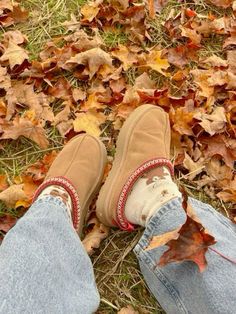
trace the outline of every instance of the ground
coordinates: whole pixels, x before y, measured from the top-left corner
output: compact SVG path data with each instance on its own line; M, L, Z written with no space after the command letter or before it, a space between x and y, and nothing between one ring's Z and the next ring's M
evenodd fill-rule
M98 313L115 313L124 306L130 304L141 313L164 313L150 293L141 275L136 258L132 250L138 241L142 233L141 228L132 233L112 230L109 237L105 239L92 257L96 279L101 297L101 303ZM37 60L46 43L54 38L58 38L71 34L63 23L71 19L73 14L79 20L81 16L80 9L86 2L86 0L44 0L40 1L34 0L24 0L21 4L30 13L28 21L11 26L7 30L19 30L29 38L25 49L29 52L30 61ZM45 148L40 147L30 139L22 137L14 141L6 140L1 142L3 147L0 151L0 174L7 176L8 184L16 183L16 179L24 173L28 168L47 154L61 149L65 142L63 134L59 132L55 125L46 124L47 134L49 145ZM162 50L177 47L182 39L172 39L163 29L163 24L170 19L170 15L177 11L182 12L190 7L189 16L194 15L196 11L199 16L212 16L211 20L218 19L226 15L231 16L232 12L231 8L218 7L201 0L197 1L183 1L171 0L167 4L156 16L149 21L149 40L135 46L133 52L140 54L140 46L146 51L150 48L161 47ZM186 169L191 172L191 168L185 167L185 172L181 167L181 163L177 164L176 179L177 184L183 185L190 195L204 201L209 202L217 209L229 216L228 208L232 208L231 204L223 203L221 199L214 197L213 199L209 191L197 188L195 182L192 182L195 177L186 177ZM111 52L121 45L126 45L129 40L127 32L123 32L119 27L113 28L104 23L104 27L99 30L100 35L105 44L104 50ZM198 54L199 58L207 58L212 56L225 57L225 53L222 48L226 35L218 30L204 40ZM167 84L172 87L173 96L178 94L183 85L178 85L178 78L175 82L163 73L164 66L157 71L151 67L149 72L150 78L156 82L156 86L161 88ZM105 121L100 137L107 146L108 152L111 159L114 155L116 137L119 129L111 127L111 122ZM126 83L133 86L139 73L137 68L128 66L123 73ZM17 217L22 208L6 208L5 203L0 203L0 215L9 214ZM64 77L68 80L73 88L82 87L86 90L86 83L78 82L75 77L71 76L67 73L63 73ZM197 61L193 58L180 73L174 69L175 65L171 65L175 74L189 76L183 71L197 68ZM55 114L61 111L63 102L58 97L51 105ZM118 125L126 118L127 108L121 110L115 113ZM175 128L175 132L180 132L180 127L173 118L172 124ZM186 79L189 88L196 88L192 79ZM186 130L195 121L192 116L188 126L184 126ZM180 135L187 136L195 143L188 131ZM212 135L222 134L222 130L216 129ZM222 186L213 186L217 191L222 191ZM222 105L220 96L218 104ZM133 102L130 106L134 109ZM216 164L218 159L213 160ZM191 37L195 35L187 34ZM209 172L205 171L209 177Z

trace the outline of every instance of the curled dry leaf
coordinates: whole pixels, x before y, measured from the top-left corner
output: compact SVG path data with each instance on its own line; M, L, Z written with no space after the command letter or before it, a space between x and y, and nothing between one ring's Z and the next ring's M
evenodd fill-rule
M101 241L107 237L109 233L109 227L105 226L101 223L99 222L97 218L93 218L86 224L90 227L92 227L91 231L88 232L82 242L85 248L85 249L89 255L93 254L94 250L94 249L99 248Z

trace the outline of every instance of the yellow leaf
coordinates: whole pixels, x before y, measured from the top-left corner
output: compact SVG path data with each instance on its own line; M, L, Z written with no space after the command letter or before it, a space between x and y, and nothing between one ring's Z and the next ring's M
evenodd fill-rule
M100 124L105 121L105 117L104 116L94 112L90 111L86 113L79 113L73 123L75 132L79 132L83 131L89 134L94 136L99 137L101 131L99 127Z
M86 20L90 22L95 18L98 13L100 9L96 4L92 3L87 3L89 4L85 4L81 9L81 12L83 16L83 20Z
M161 57L162 51L157 51L153 50L148 56L146 60L146 62L147 66L156 71L162 74L162 75L167 76L167 74L162 70L166 70L169 68L170 64L169 64L168 60Z

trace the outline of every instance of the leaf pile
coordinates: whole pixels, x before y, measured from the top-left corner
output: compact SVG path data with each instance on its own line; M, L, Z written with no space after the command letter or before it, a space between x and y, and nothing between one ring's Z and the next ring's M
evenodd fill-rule
M43 150L50 146L49 133L54 127L66 141L77 133L84 132L100 137L105 142L109 155L113 154L117 134L124 121L135 108L145 103L150 103L161 107L169 113L172 131L172 149L175 166L189 183L197 189L202 189L212 198L217 198L226 202L236 202L236 181L234 164L236 156L236 50L235 1L208 0L203 8L198 1L175 1L178 5L173 6L173 1L161 1L96 0L87 3L80 8L79 13L71 14L71 20L64 22L65 36L56 37L49 41L36 59L32 60L26 49L28 38L18 30L6 30L2 37L0 47L0 147L4 148L9 142L24 137L34 142ZM17 207L17 202L26 207L30 205L31 193L42 181L51 162L39 161L28 169L15 184L15 177L10 181L4 177L0 181L0 199L10 206ZM27 19L28 13L17 3L6 0L0 0L0 23L4 28ZM9 204L8 197L13 194L19 197L11 198ZM9 182L18 186L8 187ZM30 192L25 196L28 184Z

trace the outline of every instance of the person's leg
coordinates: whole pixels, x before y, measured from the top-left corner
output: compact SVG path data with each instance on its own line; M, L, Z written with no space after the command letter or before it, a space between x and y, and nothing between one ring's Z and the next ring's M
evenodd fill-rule
M186 219L185 213L182 207L182 201L177 198L159 208L147 224L143 235L134 250L139 260L140 267L148 286L164 310L169 314L187 313L200 314L234 314L236 307L235 291L236 289L236 265L230 262L209 249L206 255L208 265L203 273L199 272L197 265L192 262L171 263L163 267L158 267L157 265L161 256L168 248L167 246L157 248L150 251L145 250L147 247L151 238L155 235L159 235L175 229L184 223ZM191 203L194 210L197 215L210 234L214 236L217 242L213 247L228 257L236 260L236 226L223 216L217 212L210 206L199 201L191 199Z
M97 139L88 135L81 135L72 139L63 149L56 158L48 172L46 180L41 184L35 194L33 204L29 210L7 234L0 247L0 314L7 314L61 314L90 314L97 310L99 302L99 295L95 284L93 271L91 262L79 238L82 233L83 226L88 208L102 181L106 159L106 151L104 145Z
M167 246L147 251L145 249L153 235L161 234L173 230L183 224L186 220L180 199L181 195L171 176L174 172L170 160L170 128L168 116L161 108L150 105L144 105L135 110L124 124L119 135L117 143L117 149L112 169L99 195L97 206L97 214L103 223L112 226L118 226L122 229L132 231L135 224L147 227L135 250L140 262L140 266L147 283L157 299L168 314L188 313L197 314L234 314L236 307L235 295L236 285L236 266L210 250L207 254L208 266L204 273L199 273L198 267L193 262L173 263L161 268L156 266L162 253L167 250ZM216 248L235 260L236 243L235 227L225 218L217 213L208 205L192 200L192 204L198 217L209 231L217 240Z
M99 295L95 283L92 265L90 260L77 234L72 225L67 213L67 209L64 203L58 197L47 196L37 200L25 215L6 236L0 247L0 314L31 314L38 313L49 314L83 313L91 314L97 309L99 302Z

